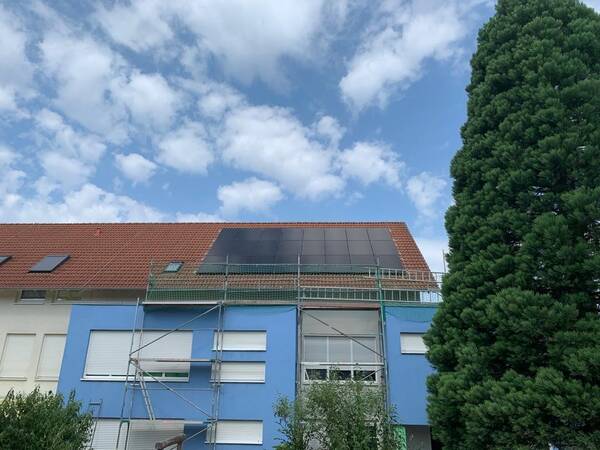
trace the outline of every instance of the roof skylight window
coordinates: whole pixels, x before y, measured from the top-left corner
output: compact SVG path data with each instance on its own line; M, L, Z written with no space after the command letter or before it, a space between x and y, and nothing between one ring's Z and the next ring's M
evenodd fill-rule
M183 262L179 261L173 261L169 263L168 263L164 269L164 272L174 273L179 271L181 268L183 264Z
M65 262L69 257L69 255L49 255L46 256L32 267L29 271L31 272L44 273L48 273L53 271L59 266Z
M7 261L12 257L8 255L0 255L0 265Z

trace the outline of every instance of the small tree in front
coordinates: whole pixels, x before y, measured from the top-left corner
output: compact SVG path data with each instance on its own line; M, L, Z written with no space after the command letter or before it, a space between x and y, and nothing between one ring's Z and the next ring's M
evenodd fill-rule
M394 412L386 408L383 387L373 386L361 381L348 381L340 382L334 379L315 383L305 387L302 395L293 401L283 397L275 403L275 415L278 419L283 442L277 446L277 450L305 450L314 446L324 450L394 450L398 448L398 439L394 430Z
M66 401L61 394L42 393L37 389L28 394L18 393L10 391L0 404L0 449L21 450L77 450L84 448L89 439L93 421L91 415L81 411L81 404L75 400L73 394Z

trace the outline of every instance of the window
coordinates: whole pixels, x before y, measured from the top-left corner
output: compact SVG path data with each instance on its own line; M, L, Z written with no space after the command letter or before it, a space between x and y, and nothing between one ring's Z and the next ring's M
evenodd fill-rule
M35 341L35 334L7 334L2 355L0 362L0 377L15 378L21 378L26 379L30 367L33 354L33 350Z
M8 255L0 255L0 265L7 261L12 257Z
M41 380L58 380L60 369L63 355L66 337L65 335L54 335L48 334L43 337L42 347L38 363L36 379Z
M32 267L29 271L32 272L39 272L44 273L51 272L66 261L69 257L69 255L50 255L46 256Z
M376 336L362 337L330 336L304 336L303 341L304 345L303 364L304 381L308 382L335 378L342 381L351 379L369 382L380 382L380 366Z
M183 434L184 429L184 425L183 421L168 420L169 421L157 420L152 421L144 420L136 420L131 422L131 426L129 432L127 450L146 450L154 448L155 443L165 441L175 436ZM112 419L101 419L96 422L91 445L91 450L115 450L119 432L120 421ZM119 449L123 449L125 437L127 434L127 424L123 423L119 443Z
M192 333L188 331L177 331L164 336L165 331L143 331L142 344L149 343L160 337L161 338L139 351L139 355L133 355L139 359L140 368L155 378L168 379L174 381L187 381L190 369L190 361L185 361L191 358ZM131 332L125 331L92 331L90 335L84 378L89 379L112 380L123 380L127 374L131 341ZM136 333L133 345L133 351L140 347L140 333ZM179 359L184 361L168 361L168 360ZM130 370L130 376L134 371L133 366ZM147 380L153 380L148 375Z
M356 337L351 339L344 336L304 336L304 353L303 358L304 362L321 362L347 364L360 364L377 363L379 360L376 342L376 337Z
M222 334L222 350L227 351L266 351L266 331L224 331ZM214 338L213 349L217 350L218 333L215 333Z
M401 347L401 353L406 354L424 354L427 352L427 348L423 340L423 333L400 333Z
M216 425L216 434L213 426L208 429L206 443L229 444L254 444L261 445L263 441L263 425L262 421L243 421L228 420L224 421L218 421Z
M173 273L178 272L181 268L183 264L183 262L179 261L172 261L165 266L164 271L164 272Z
M221 362L221 366L220 381L227 383L265 383L265 362L228 362ZM212 372L212 379L216 380L216 365L213 365Z
M41 304L45 303L47 292L44 290L22 290L19 296L18 303L25 304Z

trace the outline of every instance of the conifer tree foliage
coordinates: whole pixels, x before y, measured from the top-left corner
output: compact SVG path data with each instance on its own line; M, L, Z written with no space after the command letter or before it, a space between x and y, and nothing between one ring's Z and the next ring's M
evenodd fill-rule
M428 379L429 397L428 411L435 435L447 449L547 449L549 443L562 448L600 449L600 251L600 15L576 0L499 0L493 18L480 30L477 50L472 59L472 77L468 90L468 119L462 130L463 145L451 163L455 204L447 211L446 224L450 244L449 271L443 286L444 300L426 337L429 358L437 373Z

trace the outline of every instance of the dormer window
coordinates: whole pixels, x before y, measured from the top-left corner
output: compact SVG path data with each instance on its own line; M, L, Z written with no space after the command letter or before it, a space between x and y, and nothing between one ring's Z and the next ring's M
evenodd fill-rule
M21 290L19 297L18 302L24 304L41 304L45 303L47 294L47 290Z

